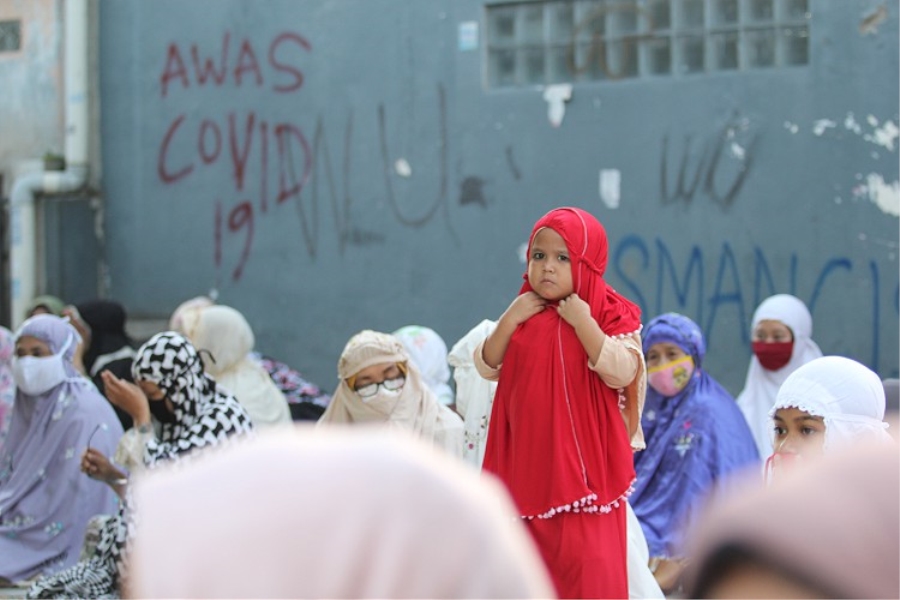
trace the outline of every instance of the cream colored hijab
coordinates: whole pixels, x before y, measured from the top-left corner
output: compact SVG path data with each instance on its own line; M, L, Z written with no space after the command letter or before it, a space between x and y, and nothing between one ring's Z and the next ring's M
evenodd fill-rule
M410 436L369 428L353 431L300 427L266 431L253 440L212 450L181 468L155 471L136 484L135 499L142 512L131 555L130 582L126 597L145 598L552 598L552 587L538 553L503 487L491 477L481 476Z
M463 441L463 423L459 416L446 406L440 404L433 392L424 384L417 368L411 361L402 343L392 335L369 330L365 330L351 337L342 353L338 365L339 385L327 409L320 419L318 424L381 423L393 428L411 430L421 438L443 448L455 456L462 457ZM405 363L407 367L406 381L394 406L386 412L365 402L349 385L347 380L369 366L386 363Z
M231 307L220 305L212 305L187 311L182 317L187 337L198 350L205 350L213 356L211 360L205 352L201 354L206 372L213 376L220 385L232 393L247 411L254 425L261 426L289 423L291 419L287 400L262 366L250 358L249 354L253 349L255 337L249 324L241 313Z

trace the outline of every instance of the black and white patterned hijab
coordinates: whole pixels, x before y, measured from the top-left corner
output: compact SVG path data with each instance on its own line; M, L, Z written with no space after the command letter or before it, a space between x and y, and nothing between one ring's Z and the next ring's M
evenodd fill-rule
M186 338L175 332L168 331L156 334L138 350L132 368L132 373L135 381L146 380L158 385L174 405L175 423L163 423L160 438L147 443L144 459L145 465L151 469L157 462L169 460L194 449L216 444L232 434L251 431L252 425L249 416L234 396L220 388L212 377L204 373L202 362L196 350Z

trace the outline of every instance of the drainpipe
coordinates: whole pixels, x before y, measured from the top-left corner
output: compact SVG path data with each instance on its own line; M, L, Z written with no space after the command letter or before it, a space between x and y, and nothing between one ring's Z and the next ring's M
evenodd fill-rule
M65 88L65 147L66 170L58 172L43 171L21 175L14 180L11 195L11 229L10 256L11 282L11 324L14 329L24 320L26 307L38 293L37 274L37 246L44 240L36 240L36 201L41 195L73 193L81 189L87 184L89 151L88 54L88 0L67 0L63 3L65 34L64 56Z

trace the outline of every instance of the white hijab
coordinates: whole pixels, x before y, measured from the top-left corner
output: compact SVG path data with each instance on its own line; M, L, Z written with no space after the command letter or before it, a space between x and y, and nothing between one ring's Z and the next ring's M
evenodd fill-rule
M838 356L827 356L813 360L799 368L787 378L778 392L775 404L770 411L770 432L774 429L773 417L778 409L793 407L824 419L824 448L826 452L834 448L869 440L883 442L892 440L887 432L888 424L884 422L885 400L883 385L878 375L854 360Z
M786 294L778 294L768 298L759 305L753 316L751 331L763 320L774 320L782 322L791 330L794 338L792 356L787 365L775 372L764 369L755 355L751 359L744 388L738 397L737 402L749 425L761 457L766 457L772 454L772 439L769 412L774 403L779 388L788 376L801 366L814 359L822 356L822 352L812 339L812 317L804 303L796 297Z
M220 305L213 305L190 310L183 315L183 322L188 338L197 350L205 350L212 354L212 359L205 352L201 354L206 372L213 376L218 383L233 394L245 409L256 427L289 423L291 419L289 406L285 397L262 366L249 356L256 340L249 324L241 313L231 307Z
M142 509L133 547L126 597L157 598L552 598L554 591L539 555L504 488L493 477L481 476L412 437L367 428L351 431L300 427L266 431L253 440L213 450L183 468L158 470L135 484L135 501Z
M418 368L425 382L434 393L440 402L445 405L452 405L454 401L454 393L448 383L451 377L446 344L439 334L429 328L410 324L392 333L404 346L411 360Z
M448 357L449 364L454 367L453 377L456 383L456 411L464 417L465 433L464 458L480 469L483 461L489 422L497 383L482 378L475 368L473 355L476 348L496 327L496 322L484 319L453 345Z

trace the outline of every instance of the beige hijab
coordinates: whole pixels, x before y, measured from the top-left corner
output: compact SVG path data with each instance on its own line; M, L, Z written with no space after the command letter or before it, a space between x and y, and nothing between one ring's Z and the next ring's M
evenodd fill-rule
M417 368L411 361L402 343L392 335L369 330L365 330L351 337L342 353L338 365L339 385L327 409L320 419L318 424L381 423L393 428L411 430L421 438L443 448L455 456L463 457L463 423L459 416L446 406L441 404L431 390L425 385ZM386 363L405 363L407 368L406 382L395 405L387 414L365 402L350 386L347 380L367 367Z
M696 557L690 570L688 597L712 597L720 595L727 582L734 586L735 569L758 564L770 573L808 588L813 597L854 598L900 598L900 510L900 450L895 443L880 444L869 442L827 454L784 478L764 487L753 481L736 490L712 509L694 535L692 556ZM757 597L748 589L733 597Z
M250 357L255 341L252 329L242 314L231 307L219 305L194 308L184 314L183 319L187 337L198 350L206 350L201 354L206 372L213 376L220 385L232 393L243 406L256 426L263 426L287 423L291 421L289 406L285 397L262 366Z
M126 597L147 598L551 598L553 593L546 571L505 490L493 478L483 477L410 436L369 428L354 432L299 426L267 431L247 443L214 449L183 468L155 471L136 484L135 499L142 510L131 557L131 581Z

